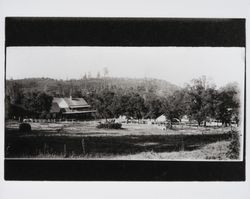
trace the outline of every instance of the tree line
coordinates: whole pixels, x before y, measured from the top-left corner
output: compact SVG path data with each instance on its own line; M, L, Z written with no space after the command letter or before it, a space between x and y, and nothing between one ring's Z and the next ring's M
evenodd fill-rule
M139 119L146 118L154 119L163 114L169 121L171 125L176 119L179 120L186 114L190 120L196 121L199 126L203 124L205 126L208 119L215 119L221 122L225 125L228 125L232 122L239 123L240 93L237 83L231 83L223 87L218 89L203 77L193 80L183 88L176 89L169 94L158 94L157 87L147 87L143 84L128 88L104 85L97 87L92 87L80 86L72 92L65 94L64 90L69 88L60 87L61 91L60 97L69 97L69 93L74 97L83 97L93 108L97 110L96 116L99 118L114 118L123 115L129 118ZM21 84L15 82L8 86L6 94L6 118L11 118L20 116L38 117L43 118L50 117L49 113L53 98L59 96L45 88L42 90L29 90L23 89Z

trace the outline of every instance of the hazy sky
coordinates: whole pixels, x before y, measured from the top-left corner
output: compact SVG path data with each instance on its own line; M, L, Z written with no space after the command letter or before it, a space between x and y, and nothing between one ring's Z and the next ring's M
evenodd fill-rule
M86 73L91 73L92 77L96 77L98 71L103 75L103 68L107 67L109 71L109 76L117 77L154 78L163 79L180 86L182 86L187 83L192 79L205 75L219 87L224 85L229 82L235 81L242 84L244 75L244 48L240 48L232 47L228 48L220 47L7 47L6 75L7 79L11 78L16 79L34 77L47 77L61 79L81 78Z

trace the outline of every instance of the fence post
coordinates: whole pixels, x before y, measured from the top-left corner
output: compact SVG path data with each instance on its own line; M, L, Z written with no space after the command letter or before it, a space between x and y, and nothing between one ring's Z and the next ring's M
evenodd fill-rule
M83 138L81 142L82 146L83 154L84 156L86 152L85 149L85 140Z
M46 152L47 146L45 142L44 147L44 155Z
M67 157L67 151L66 144L64 144L64 157Z
M185 135L181 134L181 151L184 151L184 140L183 136Z

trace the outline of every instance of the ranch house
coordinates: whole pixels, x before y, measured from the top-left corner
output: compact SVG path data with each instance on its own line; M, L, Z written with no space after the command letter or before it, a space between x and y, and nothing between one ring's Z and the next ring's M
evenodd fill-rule
M92 109L90 105L82 98L71 98L73 97L67 98L55 98L57 97L53 98L52 104L50 112L53 116L55 118L70 119L74 119L81 120L90 119L95 117L95 113L96 111Z

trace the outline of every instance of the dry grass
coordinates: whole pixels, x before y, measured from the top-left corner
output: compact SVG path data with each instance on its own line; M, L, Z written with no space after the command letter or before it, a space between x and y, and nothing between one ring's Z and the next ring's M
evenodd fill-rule
M87 159L121 159L142 160L146 159L163 160L180 160L197 159L201 160L208 159L223 160L227 159L226 155L230 141L230 137L226 132L230 131L230 127L222 129L223 128L208 127L206 128L202 127L174 126L174 129L161 130L161 126L156 125L138 124L123 124L123 129L100 129L96 128L98 121L91 121L87 122L78 122L48 123L30 123L32 128L32 133L26 134L18 132L18 122L6 122L6 134L5 138L6 150L6 157L39 158L49 158L53 159L60 158ZM81 143L83 138L85 141L86 152L84 155ZM64 144L67 148L67 154L64 153Z
M222 141L220 142L212 143L205 146L198 150L188 151L168 152L156 153L152 151L150 152L144 152L132 155L122 156L110 158L113 159L119 159L124 160L122 159L131 160L143 160L147 159L152 160L156 159L159 160L208 160L206 159L215 160L227 160L229 159L227 155L226 155L228 151L228 147L230 143L230 141Z
M210 127L204 128L206 127L200 127L180 126L176 126L172 129L162 130L162 126L156 125L140 124L128 123L130 124L122 123L122 129L100 129L96 128L99 121L87 121L85 122L72 122L50 123L30 123L32 130L37 131L44 131L45 135L49 135L51 134L61 136L103 136L115 136L138 135L168 135L175 134L173 135L181 134L190 135L209 134L213 134L217 133L219 134L224 133L230 130L230 127L224 128ZM18 122L7 122L5 126L9 129L18 129ZM45 132L51 132L48 134Z
M118 155L110 154L110 155L98 153L94 154L78 155L71 154L71 155L66 156L63 154L42 154L44 153L38 154L35 158L36 159L61 159L66 158L70 159L89 160L229 160L229 157L227 155L228 149L230 142L231 141L220 141L222 142L218 142L210 144L209 144L198 150L189 151L167 152L163 152L157 153L153 151L147 152L143 152L135 154L123 155ZM29 155L24 157L29 158ZM30 156L30 158L34 158L33 156Z

